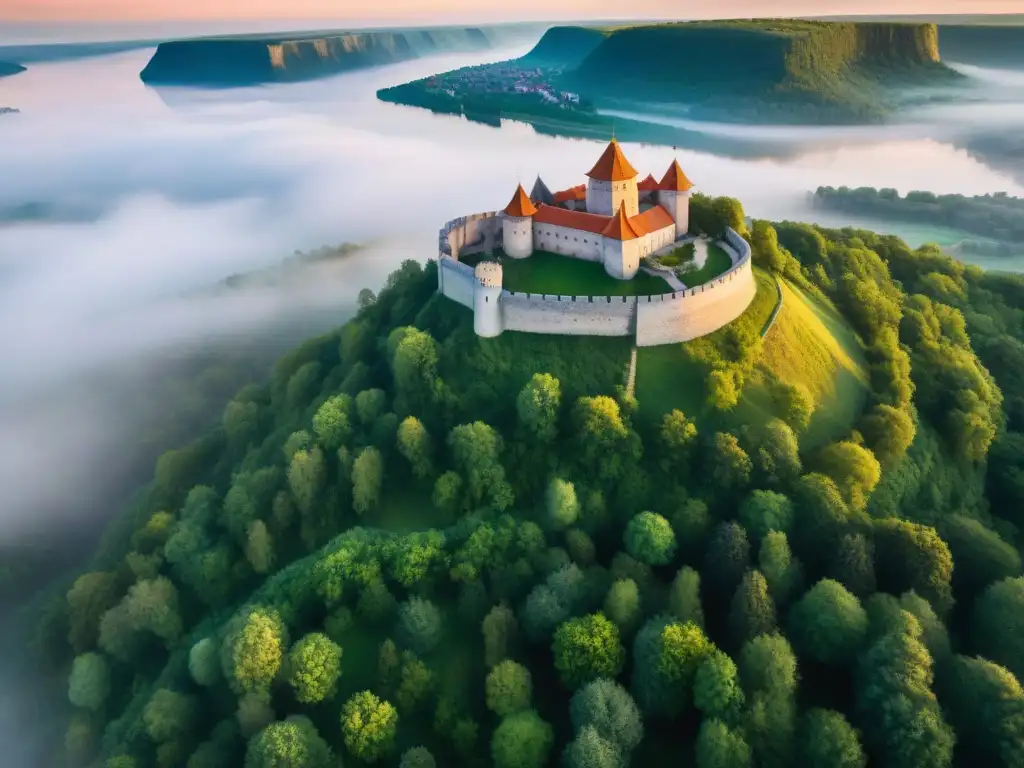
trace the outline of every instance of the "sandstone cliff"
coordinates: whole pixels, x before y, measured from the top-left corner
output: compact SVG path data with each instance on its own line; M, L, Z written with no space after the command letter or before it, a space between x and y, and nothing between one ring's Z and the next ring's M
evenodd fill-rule
M512 40L521 29L510 27L476 27L363 31L327 34L320 36L270 37L229 37L176 41L161 44L141 75L143 81L152 84L219 86L249 85L272 82L306 80L362 68L398 62L433 54L466 51L482 51Z

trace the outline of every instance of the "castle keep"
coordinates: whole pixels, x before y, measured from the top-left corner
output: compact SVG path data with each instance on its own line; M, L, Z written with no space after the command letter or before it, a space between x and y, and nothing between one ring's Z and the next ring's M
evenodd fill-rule
M613 138L589 173L587 183L552 194L539 177L530 196L519 184L509 204L501 211L470 215L447 223L439 235L438 292L474 310L474 330L482 337L494 337L506 330L555 334L635 336L637 345L645 346L685 341L711 332L740 316L756 293L748 243L730 228L720 243L732 260L732 268L702 285L685 286L670 276L679 290L646 296L591 296L518 293L504 290L501 262L489 259L479 262L474 269L459 259L499 251L503 260L528 259L537 251L601 264L606 273L617 280L631 280L641 271L662 276L646 258L666 253L689 241L689 201L693 185L675 160L658 182L651 174L642 180Z

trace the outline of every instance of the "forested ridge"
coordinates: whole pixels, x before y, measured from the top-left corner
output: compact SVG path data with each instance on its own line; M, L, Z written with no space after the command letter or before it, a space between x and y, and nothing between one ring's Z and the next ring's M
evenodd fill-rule
M1024 608L1019 529L1024 502L1024 279L966 267L928 246L913 250L893 236L756 220L747 232L738 202L697 197L693 226L706 232L734 224L751 242L756 266L837 307L865 346L871 397L849 435L809 451L799 445L816 403L801 386L777 386L772 417L728 432L676 410L646 419L623 387L626 340L507 335L477 339L469 311L436 295L436 263L405 262L377 295L364 290L356 319L282 357L268 381L245 386L226 407L217 429L159 458L152 481L111 527L91 567L42 609L33 644L39 659L67 677L70 715L60 764L109 768L356 765L610 768L629 765L694 765L700 768L1024 766L1024 640L1017 630ZM760 329L742 321L678 349L704 373L712 410L735 409L761 352Z

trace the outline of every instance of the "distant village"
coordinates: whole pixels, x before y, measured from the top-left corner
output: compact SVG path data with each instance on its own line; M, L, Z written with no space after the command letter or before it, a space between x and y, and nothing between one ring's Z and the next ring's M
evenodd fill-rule
M423 83L427 91L456 98L481 95L534 96L539 102L568 109L587 109L588 106L578 93L560 89L551 83L562 71L557 69L525 68L511 64L500 64L469 67L428 77Z

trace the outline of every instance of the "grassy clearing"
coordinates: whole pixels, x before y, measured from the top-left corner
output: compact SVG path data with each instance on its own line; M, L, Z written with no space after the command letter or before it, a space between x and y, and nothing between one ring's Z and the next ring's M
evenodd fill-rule
M862 411L868 392L868 374L859 340L834 308L804 294L794 286L783 281L784 306L776 322L765 338L757 367L745 386L739 405L732 412L721 414L707 407L705 385L706 369L687 355L683 344L644 348L638 350L637 391L641 418L658 421L668 410L676 408L697 419L703 429L733 429L743 425L762 423L776 416L770 385L778 380L789 384L801 383L809 389L815 401L816 409L810 425L800 437L801 449L810 450L846 435ZM748 322L760 329L771 315L777 296L774 281L767 273L755 269L758 288L754 301L737 322Z
M502 259L504 287L509 291L546 294L597 296L632 296L670 293L672 288L662 279L642 272L630 280L619 280L608 275L601 264L568 257L543 251L535 251L533 255L524 259L513 259L506 257Z
M724 249L713 243L707 243L708 256L704 266L699 269L683 272L678 275L688 288L697 286L708 282L719 276L732 267L732 259Z
M695 247L692 242L678 247L667 253L657 257L657 261L664 266L669 267L675 267L687 262L692 261L694 257Z

